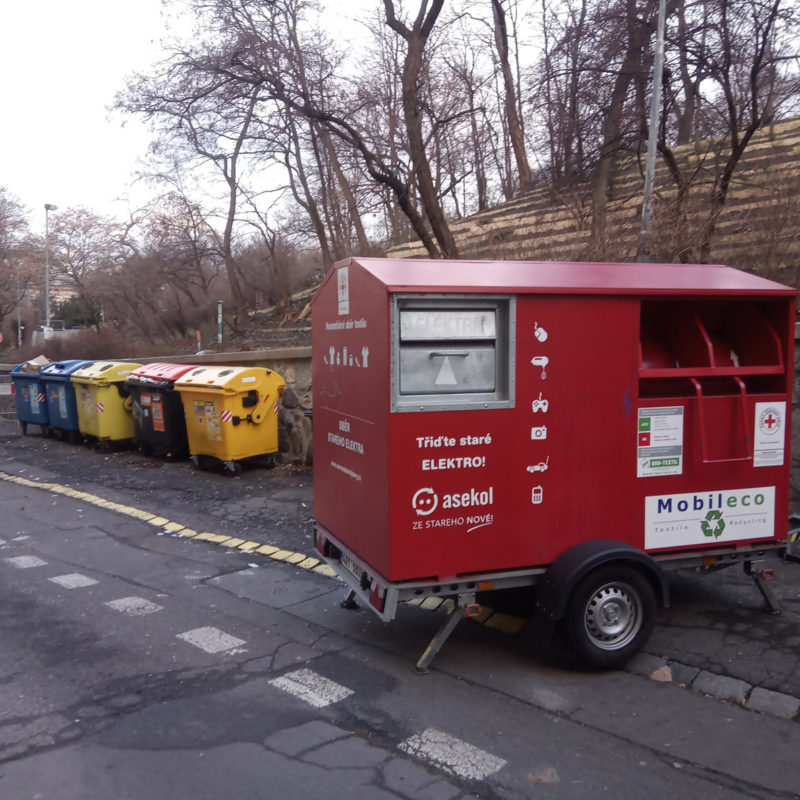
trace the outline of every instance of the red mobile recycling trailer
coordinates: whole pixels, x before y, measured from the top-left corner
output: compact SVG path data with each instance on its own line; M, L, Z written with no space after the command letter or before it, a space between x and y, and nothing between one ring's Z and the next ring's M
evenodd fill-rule
M568 263L349 259L334 266L313 299L314 483L317 548L382 619L392 620L401 601L430 594L455 597L457 608L473 614L478 590L537 585L533 608L539 623L563 622L569 640L581 658L597 666L618 666L640 648L652 629L658 601L668 602L664 568L742 563L770 602L765 581L773 572L752 568L764 556L785 553L788 533L789 451L796 290L725 266L616 263ZM445 639L463 612L456 610L438 640ZM439 644L419 661L427 666Z

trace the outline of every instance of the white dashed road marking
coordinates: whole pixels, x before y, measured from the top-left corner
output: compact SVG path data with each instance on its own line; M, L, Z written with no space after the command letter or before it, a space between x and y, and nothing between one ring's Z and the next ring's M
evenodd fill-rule
M236 654L246 652L241 646L247 643L243 640L234 637L214 627L204 627L181 633L177 637L209 653L221 653Z
M34 556L21 556L4 559L14 566L22 569L43 566L47 564L47 562Z
M97 580L78 573L73 573L49 578L50 581L59 585L67 589L82 588L97 584Z
M270 684L293 695L314 707L321 708L344 699L351 695L353 691L320 675L309 669L300 669L270 681Z
M482 780L499 771L507 762L502 759L441 731L431 728L407 739L399 745L399 749L408 754L415 756L459 777L472 780Z
M108 607L131 616L141 616L161 610L163 607L140 597L132 596L110 601L103 604Z

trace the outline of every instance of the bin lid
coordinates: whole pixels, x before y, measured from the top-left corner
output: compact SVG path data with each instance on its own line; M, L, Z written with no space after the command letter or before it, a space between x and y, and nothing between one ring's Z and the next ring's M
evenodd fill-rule
M78 370L89 366L95 362L89 360L74 359L50 363L41 370L41 376L43 380L56 381L69 376Z
M265 390L265 385L276 381L280 384L284 384L283 378L273 371L259 367L201 366L193 369L185 374L175 382L175 388L180 391L190 391L194 389L208 389L231 393L246 392L255 389Z
M11 370L11 374L15 376L20 376L39 377L43 365L37 365L31 362L24 362L17 365Z
M180 364L164 362L154 362L152 363L143 365L132 371L128 380L134 383L171 383L175 381L187 372L196 368L196 365L188 364Z
M75 371L71 376L72 382L105 384L121 382L127 378L133 370L142 365L136 362L112 361L97 361Z

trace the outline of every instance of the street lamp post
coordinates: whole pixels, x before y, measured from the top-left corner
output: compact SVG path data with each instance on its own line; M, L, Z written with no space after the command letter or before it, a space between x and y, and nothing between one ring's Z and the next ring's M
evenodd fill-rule
M46 221L46 235L45 242L46 260L45 283L45 325L46 329L50 329L50 275L49 252L49 212L57 210L57 206L53 204L47 203L44 205Z
M18 260L15 264L16 285L17 301L17 345L18 349L22 347L22 336L21 313L21 307L22 295L20 291L19 272L19 264Z
M665 42L665 19L666 13L665 0L659 0L656 39L656 47L653 70L653 82L650 111L649 133L642 207L642 220L638 243L637 262L648 264L651 260L653 205L656 154L660 113Z

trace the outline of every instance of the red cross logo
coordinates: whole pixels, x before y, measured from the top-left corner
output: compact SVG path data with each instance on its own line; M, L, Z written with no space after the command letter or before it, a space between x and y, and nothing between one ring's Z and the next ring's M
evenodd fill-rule
M771 413L765 418L764 423L767 427L770 431L774 425L777 424L777 420Z

